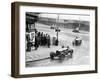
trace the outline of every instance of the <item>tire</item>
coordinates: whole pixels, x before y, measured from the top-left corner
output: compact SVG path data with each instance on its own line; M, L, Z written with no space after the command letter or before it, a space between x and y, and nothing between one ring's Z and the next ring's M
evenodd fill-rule
M59 57L59 60L64 60L65 59L65 55L61 54Z
M71 50L70 53L69 57L70 56L71 59L73 56L73 50Z
M54 60L55 54L54 52L50 52L50 59L53 60Z
M79 44L79 43L76 39L75 43L77 47Z
M82 39L80 42L80 45L82 45Z
M69 57L72 58L73 57L73 53L70 53Z
M74 41L73 43L72 41L73 47L75 45Z

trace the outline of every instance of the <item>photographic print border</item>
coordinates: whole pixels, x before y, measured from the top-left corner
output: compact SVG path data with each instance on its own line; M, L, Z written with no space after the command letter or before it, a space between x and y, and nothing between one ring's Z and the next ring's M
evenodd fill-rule
M13 2L11 5L11 76L17 78L29 77L33 77L48 76L65 75L80 74L93 73L97 73L97 48L98 50L97 46L98 42L97 44L97 7L95 6L86 6L74 5L70 5L54 4L49 4L39 3L23 2ZM21 74L21 75L19 74L20 70L20 66L19 61L20 63L20 58L18 57L20 57L19 53L20 55L19 48L19 44L20 46L19 42L20 38L19 40L20 37L19 36L21 32L20 33L19 23L20 25L19 16L20 18L19 7L22 6L32 6L47 7L62 8L66 8L79 9L94 10L95 10L95 70L78 71L68 72L60 72L48 73L32 74Z

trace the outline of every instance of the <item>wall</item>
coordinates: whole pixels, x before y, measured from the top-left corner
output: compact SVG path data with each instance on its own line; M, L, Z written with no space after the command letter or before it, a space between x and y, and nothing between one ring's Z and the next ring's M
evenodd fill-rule
M14 0L1 0L0 5L0 55L1 53L0 58L0 80L18 80L16 79L15 79L11 77L10 76L11 60L10 62L11 56L11 2L16 1ZM69 75L59 76L47 77L31 78L27 78L17 79L20 80L100 80L100 68L99 69L99 73L95 74L91 74L77 75ZM100 1L98 0L15 0L18 1L25 1L34 2L49 3L64 4L85 5L94 6L92 5L97 6L98 6L99 9L98 10L100 9L100 5L99 7ZM98 17L98 34L100 34L100 27L99 29L100 23L99 24L100 19L100 12L99 10ZM100 63L99 64L100 58L100 53L98 56L99 60L98 58L98 67L100 67ZM98 44L100 44L100 37L98 37L98 42L99 40ZM99 51L98 54L100 51L100 49ZM99 46L100 48L100 45Z

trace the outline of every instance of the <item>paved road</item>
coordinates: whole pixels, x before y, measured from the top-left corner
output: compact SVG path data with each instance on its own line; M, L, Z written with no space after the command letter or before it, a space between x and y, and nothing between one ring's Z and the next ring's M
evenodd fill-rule
M29 62L26 63L26 66L29 67L35 67L50 66L56 66L60 65L58 66L67 65L86 65L90 63L89 50L89 32L84 32L84 31L80 33L76 34L78 33L73 33L72 30L68 29L61 28L61 32L59 34L60 45L67 45L71 46L74 50L73 58L69 58L67 57L62 61L56 59L56 60L45 59L37 61ZM40 25L40 27L38 23L37 26L38 30L42 31L46 33L50 34L50 36L52 36L56 35L54 31L50 30L50 27L48 26ZM72 46L72 42L76 35L78 35L82 37L83 42L81 46L75 47ZM47 52L46 50L45 55Z
M73 58L69 58L67 55L66 57L63 61L57 60L59 59L51 60L50 58L37 61L29 62L25 65L28 67L39 67L42 66L40 67L45 66L56 66L60 65L58 66L67 65L84 65L89 64L89 54L85 53L87 52L85 51L79 48L82 48L80 47L75 47L74 50Z

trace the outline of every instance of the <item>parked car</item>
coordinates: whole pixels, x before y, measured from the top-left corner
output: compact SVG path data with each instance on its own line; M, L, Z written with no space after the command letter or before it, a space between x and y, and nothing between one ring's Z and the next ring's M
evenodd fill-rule
M58 50L55 51L57 52L50 52L50 58L53 60L57 58L60 60L66 59L64 58L67 56L69 56L71 59L73 56L73 49L71 49L68 47L64 48L62 48Z
M72 41L73 46L80 46L82 43L82 39L80 37L76 37L73 42Z

